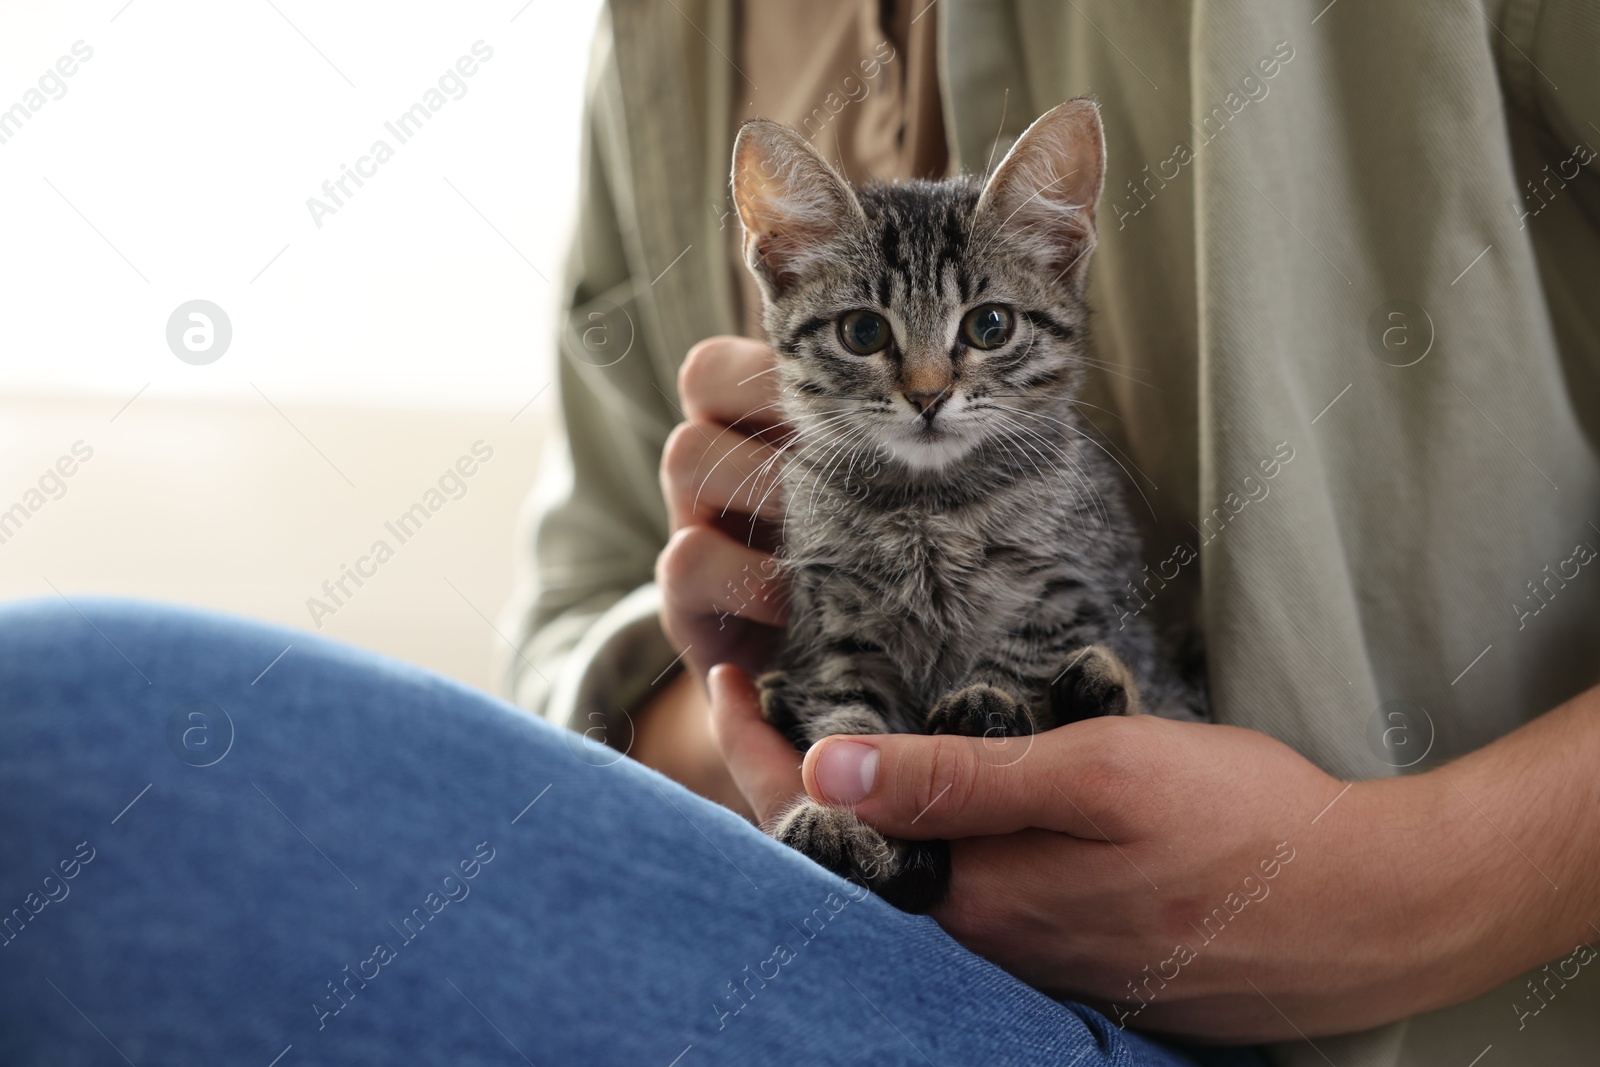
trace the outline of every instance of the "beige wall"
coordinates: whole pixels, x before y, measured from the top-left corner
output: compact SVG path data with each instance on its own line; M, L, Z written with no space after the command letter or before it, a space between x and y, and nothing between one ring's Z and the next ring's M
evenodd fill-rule
M307 598L329 600L320 588L383 539L395 552L365 583L321 623L320 633L430 668L475 686L494 689L489 663L497 637L491 626L509 591L515 516L536 475L539 428L548 410L548 394L511 422L511 414L524 398L508 398L506 409L456 411L279 405L281 414L263 399L233 403L163 399L146 394L118 413L127 397L0 396L0 511L41 499L27 492L79 440L94 452L65 480L65 494L46 501L0 544L0 599L57 595L108 594L184 602L313 630ZM480 439L494 454L465 480L465 495L446 501L404 544L384 526L412 506Z

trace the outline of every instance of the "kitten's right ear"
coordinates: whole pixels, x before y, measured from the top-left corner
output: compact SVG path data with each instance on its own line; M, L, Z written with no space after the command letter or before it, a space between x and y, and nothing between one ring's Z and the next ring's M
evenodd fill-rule
M848 225L864 226L865 216L850 186L803 137L780 123L757 119L741 125L733 152L732 192L743 227L745 260L770 300L833 255Z

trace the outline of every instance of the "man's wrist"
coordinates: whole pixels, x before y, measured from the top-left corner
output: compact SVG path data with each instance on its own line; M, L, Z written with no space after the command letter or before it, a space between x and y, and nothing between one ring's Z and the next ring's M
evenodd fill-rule
M1457 761L1422 774L1367 783L1363 799L1374 825L1384 828L1384 879L1395 895L1401 925L1413 925L1412 936L1397 943L1413 953L1405 969L1415 975L1413 1013L1462 1002L1599 936L1585 921L1585 856L1571 856L1574 834L1593 814L1579 814L1585 805L1563 791L1573 787L1553 764L1528 761L1530 737L1513 735Z
M1504 900L1503 867L1490 853L1492 828L1461 818L1467 805L1447 776L1432 772L1374 782L1370 797L1386 836L1384 875L1394 907L1394 951L1404 959L1409 1014L1456 1004L1495 986L1507 976L1494 943L1504 935L1504 918L1495 902Z
M1516 972L1503 970L1497 941L1505 936L1503 916L1496 916L1501 868L1487 861L1488 843L1459 813L1466 806L1447 780L1431 773L1353 783L1345 796L1319 816L1316 839L1308 839L1301 854L1318 857L1322 872L1310 929L1322 928L1323 952L1341 959L1340 966L1329 968L1326 995L1349 1004L1362 1025L1408 1016L1467 1000Z

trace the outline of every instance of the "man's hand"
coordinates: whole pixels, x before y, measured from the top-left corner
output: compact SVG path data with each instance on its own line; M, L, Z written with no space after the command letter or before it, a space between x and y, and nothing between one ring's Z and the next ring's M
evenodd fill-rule
M852 806L864 820L893 836L952 840L951 894L933 916L958 940L1043 990L1089 1002L1121 1024L1237 1043L1358 1030L1467 999L1541 963L1565 955L1600 932L1586 922L1600 906L1600 860L1591 831L1600 802L1593 766L1600 754L1600 690L1593 690L1484 749L1426 774L1346 785L1328 776L1286 746L1255 731L1142 717L1093 719L1025 738L882 736L824 738L806 754L802 779L811 797ZM785 791L781 738L751 716L747 703L731 688L712 725L751 803Z
M1354 932L1328 913L1309 921L1304 905L1323 875L1344 868L1328 845L1334 814L1310 824L1343 786L1276 741L1250 731L1132 716L1090 720L1031 737L1000 739L904 736L824 739L807 754L803 779L811 796L852 806L864 820L894 837L951 839L953 876L949 897L933 915L954 937L1040 989L1100 1006L1114 1022L1232 1039L1294 1037L1294 1032L1244 979L1254 981L1308 1033L1317 1032L1316 1004L1297 995L1322 980L1304 967L1306 927L1322 924L1331 945L1350 944ZM1385 955L1352 982L1344 995L1391 979L1393 959ZM869 785L860 770L869 751L878 759ZM1388 934L1402 942L1413 932L1397 924ZM1343 919L1378 921L1372 912Z
M681 371L679 389L686 421L673 430L662 453L661 480L673 534L657 561L657 580L663 596L662 626L690 669L667 683L634 714L635 742L630 754L707 797L748 814L710 736L704 672L716 663L733 662L753 673L762 670L778 638L783 617L782 588L772 554L782 505L778 497L776 452L771 442L784 432L777 415L772 352L761 343L739 338L712 338L691 349ZM798 793L798 756L790 753Z
M707 339L690 351L680 374L680 394L687 421L676 427L664 447L661 478L673 533L657 561L657 580L664 598L662 621L666 634L701 678L712 665L730 661L753 675L765 667L784 619L781 584L772 554L783 509L777 485L777 453L772 442L784 431L778 414L772 352L764 344L740 338Z
M708 681L711 698L710 730L736 785L759 824L766 827L794 801L804 796L799 753L781 733L765 721L760 711L757 694L747 675L736 667L722 664L711 671Z

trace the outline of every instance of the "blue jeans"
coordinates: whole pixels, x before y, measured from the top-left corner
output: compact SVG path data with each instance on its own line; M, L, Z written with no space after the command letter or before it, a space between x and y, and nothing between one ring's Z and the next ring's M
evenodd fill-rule
M930 919L902 914L646 768L442 677L306 634L188 610L101 599L0 605L0 1064L32 1064L555 1064L1079 1064L1259 1063L1252 1052L1184 1052L1117 1028L1092 1011L1050 1000L954 943Z

